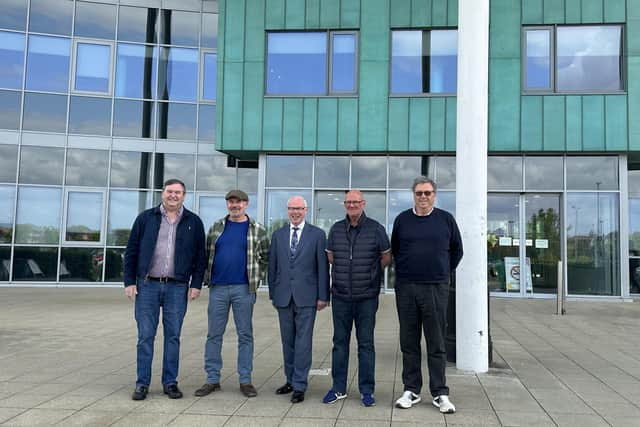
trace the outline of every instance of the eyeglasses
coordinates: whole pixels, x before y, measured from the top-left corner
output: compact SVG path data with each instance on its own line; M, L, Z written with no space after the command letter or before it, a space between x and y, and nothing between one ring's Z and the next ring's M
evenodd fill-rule
M306 209L306 207L287 207L288 212L289 211L293 211L298 212L302 211Z
M345 201L342 203L346 206L349 205L359 205L364 201L360 200L355 200L357 201Z
M435 193L434 191L415 191L414 193L416 197L420 197L424 196L428 197Z

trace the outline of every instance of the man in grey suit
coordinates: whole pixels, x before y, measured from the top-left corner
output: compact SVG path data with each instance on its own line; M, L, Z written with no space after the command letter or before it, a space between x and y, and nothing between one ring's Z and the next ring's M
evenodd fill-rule
M282 344L286 383L276 390L276 394L286 394L293 392L291 399L292 404L302 402L308 384L307 380L312 360L312 337L316 312L325 308L329 301L329 275L328 263L325 251L326 245L326 235L321 229L305 222L305 217L307 210L307 202L301 196L293 196L288 200L287 209L290 223L275 231L272 237L269 262L268 278L270 299L278 312Z

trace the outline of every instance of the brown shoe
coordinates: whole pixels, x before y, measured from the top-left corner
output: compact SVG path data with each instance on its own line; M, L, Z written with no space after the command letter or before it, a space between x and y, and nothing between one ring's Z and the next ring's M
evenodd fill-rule
M205 383L202 387L195 391L194 395L198 397L202 397L207 395L213 392L221 390L220 384L218 383Z
M240 384L240 390L245 396L249 398L258 396L257 395L257 391L255 387L250 383L246 383L248 384Z

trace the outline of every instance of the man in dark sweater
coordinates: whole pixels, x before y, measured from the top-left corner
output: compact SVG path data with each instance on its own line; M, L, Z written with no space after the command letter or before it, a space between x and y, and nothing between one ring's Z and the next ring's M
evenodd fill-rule
M421 341L420 330L423 329L427 347L427 363L429 371L429 388L433 398L432 403L443 413L455 413L455 407L448 398L449 390L446 384L445 371L447 363L445 341L447 310L450 275L460 262L463 253L461 236L455 220L450 213L434 207L437 187L434 181L425 177L417 177L413 183L414 207L399 214L394 221L391 244L396 268L396 300L400 330L400 343L403 356L403 373L404 393L396 402L396 407L406 409L421 401L420 393L422 386L421 355Z
M352 327L355 322L358 347L358 383L362 403L365 407L374 406L375 368L374 330L383 270L391 262L391 248L385 229L380 223L366 216L364 212L366 202L361 192L357 190L352 190L346 193L344 202L346 217L333 225L329 233L327 249L328 260L332 265L332 315L334 328L332 358L332 373L333 385L322 401L328 404L334 403L346 397L350 340Z

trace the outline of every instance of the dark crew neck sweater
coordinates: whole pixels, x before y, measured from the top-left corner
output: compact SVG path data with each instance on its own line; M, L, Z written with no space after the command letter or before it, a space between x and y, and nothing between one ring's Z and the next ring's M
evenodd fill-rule
M392 234L392 251L395 262L396 274L396 281L401 282L446 283L450 280L450 272L456 268L463 255L462 241L460 233L455 220L451 214L435 207L428 216L417 216L411 208L402 212L395 218Z

